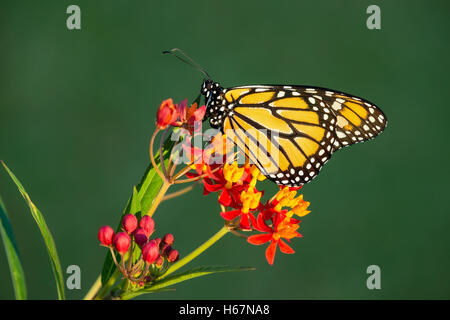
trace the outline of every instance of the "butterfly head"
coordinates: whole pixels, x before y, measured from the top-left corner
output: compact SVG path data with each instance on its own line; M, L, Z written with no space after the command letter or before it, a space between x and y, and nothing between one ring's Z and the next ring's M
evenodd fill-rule
M220 84L209 79L205 79L203 82L201 90L201 94L205 96L207 100L212 98L220 94L222 88L221 88Z
M222 103L223 95L223 89L220 84L209 79L207 79L203 82L201 90L201 94L205 96L206 106L207 106L206 113L206 117L209 118L210 125L214 128L221 128L224 119L226 115Z

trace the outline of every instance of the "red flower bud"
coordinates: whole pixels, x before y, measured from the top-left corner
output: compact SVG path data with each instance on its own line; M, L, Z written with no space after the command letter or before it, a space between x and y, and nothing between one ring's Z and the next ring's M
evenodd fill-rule
M147 216L142 217L139 223L140 228L144 229L146 232L148 237L153 233L155 225L154 221L150 216L146 215Z
M123 232L120 232L116 234L114 238L114 244L117 251L121 254L123 254L127 252L129 248L131 241L130 237L127 233Z
M128 214L124 216L122 221L122 225L125 231L129 233L133 233L136 230L138 223L136 216L135 216L131 214Z
M157 245L159 246L157 247L160 247L161 239L162 238L155 238L157 239L153 239L155 240Z
M162 267L164 262L164 259L161 255L156 259L155 263L158 268Z
M146 231L144 229L140 228L134 232L134 237L135 241L140 248L141 248L147 243L148 239L148 235Z
M169 245L172 245L174 241L174 236L171 234L170 233L166 234L163 238L163 242Z
M167 259L169 263L174 262L178 260L179 255L178 251L174 249L175 250L171 250L167 256Z
M173 103L173 99L166 99L168 100L163 101L160 106L157 112L157 127L160 129L164 129L169 125L176 121L176 120L178 116L178 112L176 107Z
M160 245L161 250L161 254L164 256L167 256L172 249L171 246L162 242Z
M143 247L142 251L142 255L145 262L149 264L153 264L157 259L159 255L159 250L158 245L157 245L155 240L151 240Z
M104 226L100 228L98 232L98 239L102 245L106 246L110 246L112 244L114 235L114 230L109 226Z

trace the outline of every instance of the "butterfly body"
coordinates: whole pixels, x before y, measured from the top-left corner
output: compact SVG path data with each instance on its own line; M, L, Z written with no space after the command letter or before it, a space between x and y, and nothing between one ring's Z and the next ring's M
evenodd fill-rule
M212 127L219 129L244 152L251 161L256 164L262 173L279 185L298 186L311 181L318 173L334 152L342 147L372 139L384 130L388 121L382 111L371 102L355 96L329 89L309 86L287 85L254 85L225 88L210 80L205 80L202 86L201 93L205 96L207 108L206 115Z

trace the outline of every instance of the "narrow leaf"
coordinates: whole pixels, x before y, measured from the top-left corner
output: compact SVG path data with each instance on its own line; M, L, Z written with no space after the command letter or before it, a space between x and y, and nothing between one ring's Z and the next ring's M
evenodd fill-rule
M147 173L142 180L139 186L138 194L141 204L142 213L145 214L149 209L154 199L158 193L163 183L162 179L159 176L150 164L149 168L147 169ZM164 162L167 167L169 157L175 142L168 137L163 146L163 156ZM160 169L160 162L159 151L155 157L156 163Z
M175 288L163 288L159 289L153 289L155 290L149 289L144 292L141 291L143 290L131 291L127 292L122 294L120 297L121 300L129 300L140 295L150 293L157 293L171 291L175 291Z
M157 281L150 287L136 291L132 292L125 293L122 295L122 299L128 299L132 298L142 294L151 293L156 291L181 282L191 279L207 275L218 273L228 272L247 271L252 271L256 269L252 267L242 267L220 266L203 266L199 267L193 268L183 272L168 276L159 281Z
M141 211L141 204L139 200L138 193L136 187L133 187L133 194L131 200L130 208L128 213L135 215L137 213Z
M13 173L6 165L3 161L0 161L9 175L13 181L16 185L19 191L27 203L30 209L30 211L35 221L38 226L45 243L50 259L51 264L54 275L56 282L58 297L61 300L65 299L64 287L64 283L62 271L59 258L57 252L55 244L51 233L48 227L42 214L35 205L30 198L28 194L20 182Z
M24 272L22 266L18 249L16 243L11 224L8 218L6 210L1 198L0 199L0 233L3 240L5 250L10 270L11 277L14 290L15 296L17 300L25 300L27 297L27 293Z

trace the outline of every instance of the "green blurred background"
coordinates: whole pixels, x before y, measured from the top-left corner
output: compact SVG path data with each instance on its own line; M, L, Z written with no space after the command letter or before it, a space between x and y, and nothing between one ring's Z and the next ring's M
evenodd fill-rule
M96 235L99 226L106 224L116 225L134 184L138 183L148 163L148 142L154 128L155 111L162 100L171 97L177 100L197 97L202 79L201 74L171 57L161 55L162 50L177 47L182 48L207 69L214 79L226 86L263 83L306 84L332 88L364 97L380 106L390 120L387 130L375 140L337 152L316 180L303 188L305 199L311 202L312 213L301 220L301 232L305 238L294 240L295 255L277 254L274 266L269 266L264 259L264 247L256 247L229 235L191 264L206 264L255 266L257 271L210 276L179 284L177 291L144 297L171 299L387 299L450 298L449 211L447 182L449 178L448 122L450 110L444 95L448 93L450 4L443 1L166 1L3 1L0 16L0 156L22 181L53 232L64 270L71 264L80 265L82 272L82 290L67 291L68 299L82 298L100 272L106 250L98 246ZM0 193L8 210L22 256L30 299L56 299L55 286L46 249L27 207L5 173L0 171ZM159 235L170 232L176 235L176 248L185 255L218 230L222 223L214 196L203 197L199 188L189 194L163 204L155 216ZM3 246L0 250L0 298L12 299L13 293ZM66 7L71 4L80 5L82 30L66 29ZM381 6L381 30L368 30L366 9L371 3ZM373 263L381 267L381 290L368 290L366 268Z

